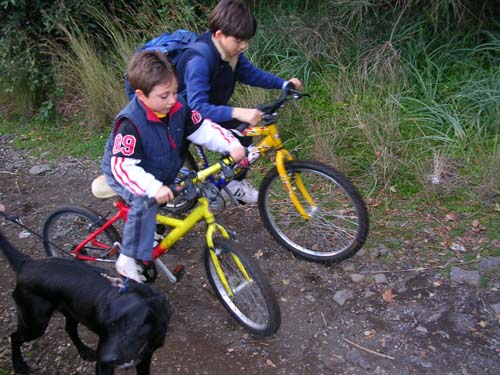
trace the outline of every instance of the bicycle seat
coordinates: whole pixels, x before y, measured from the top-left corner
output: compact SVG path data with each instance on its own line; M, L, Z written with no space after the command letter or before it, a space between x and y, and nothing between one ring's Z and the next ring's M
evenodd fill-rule
M109 198L117 195L106 182L105 179L104 175L102 175L93 180L92 185L92 194L96 197L102 199Z

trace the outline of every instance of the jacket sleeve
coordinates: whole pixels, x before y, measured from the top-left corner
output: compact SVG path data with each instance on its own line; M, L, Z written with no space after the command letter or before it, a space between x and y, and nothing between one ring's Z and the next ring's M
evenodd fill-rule
M259 87L267 89L281 89L286 81L283 79L270 73L258 68L251 63L242 53L239 58L238 65L239 63L238 79L240 82L247 85Z
M147 172L141 167L138 165L142 160L123 157L112 157L111 160L112 173L116 180L125 188L135 195L142 196L146 196L150 198L154 197L159 188L162 186L162 182L158 181L153 175Z
M186 88L187 104L193 109L203 114L204 117L216 122L221 122L230 121L232 118L232 107L220 105L213 105L209 103L210 81L210 74L207 62L200 56L195 56L186 63L184 78Z
M223 153L228 153L231 147L239 142L235 136L230 131L223 128L219 125L209 120L205 119L198 128L198 129L187 137L188 140L194 143L205 147L212 151Z

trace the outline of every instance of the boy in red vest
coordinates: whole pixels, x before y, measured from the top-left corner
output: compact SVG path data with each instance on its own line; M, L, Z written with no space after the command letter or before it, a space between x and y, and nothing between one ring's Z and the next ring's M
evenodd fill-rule
M163 54L153 51L144 51L133 56L128 66L127 75L131 86L135 91L136 95L115 118L112 131L106 144L102 163L102 167L108 185L131 206L124 229L122 247L116 265L117 273L141 283L135 260L151 261L156 223L155 218L158 206L145 208L144 203L153 196L159 205L174 199L173 193L167 185L172 184L182 164L182 153L187 140L202 145L213 151L230 154L236 162L246 157L246 150L232 134L218 125L204 118L197 112L190 109L181 97L177 97L178 82L175 68Z

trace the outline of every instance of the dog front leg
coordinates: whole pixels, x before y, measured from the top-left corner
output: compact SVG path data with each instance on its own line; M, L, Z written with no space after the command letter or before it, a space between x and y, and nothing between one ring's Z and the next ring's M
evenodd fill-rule
M66 318L66 324L65 328L71 340L77 349L78 352L82 359L88 361L97 361L97 356L96 351L90 348L82 342L78 334L78 326L79 322L68 315L64 314Z
M138 363L136 367L136 374L139 375L150 375L150 366L152 358L152 353L148 354L144 354L142 358L141 362Z
M21 349L22 343L25 341L19 331L15 331L10 337L12 354L12 361L14 370L16 374L27 374L30 372L30 368L24 360L22 356Z

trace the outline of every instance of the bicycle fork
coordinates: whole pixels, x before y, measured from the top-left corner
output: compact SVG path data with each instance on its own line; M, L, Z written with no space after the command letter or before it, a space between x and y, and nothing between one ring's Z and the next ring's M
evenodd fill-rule
M247 272L244 266L236 254L232 253L231 254L233 260L245 279L245 282L237 286L233 289L229 284L218 258L220 251L216 249L213 241L216 229L220 232L223 238L229 239L230 237L227 231L220 225L216 223L211 223L208 228L206 236L209 254L212 261L216 270L217 274L227 293L231 298L234 298L235 294L249 285L252 281Z
M288 194L290 199L301 216L305 220L310 220L313 213L316 211L317 207L300 177L299 174L295 174L293 178L296 186L298 190L311 207L311 214L306 212L299 200L296 193L296 190L292 184L291 178L285 167L285 162L293 159L292 155L288 151L281 149L276 152L276 167L279 175L284 187Z

